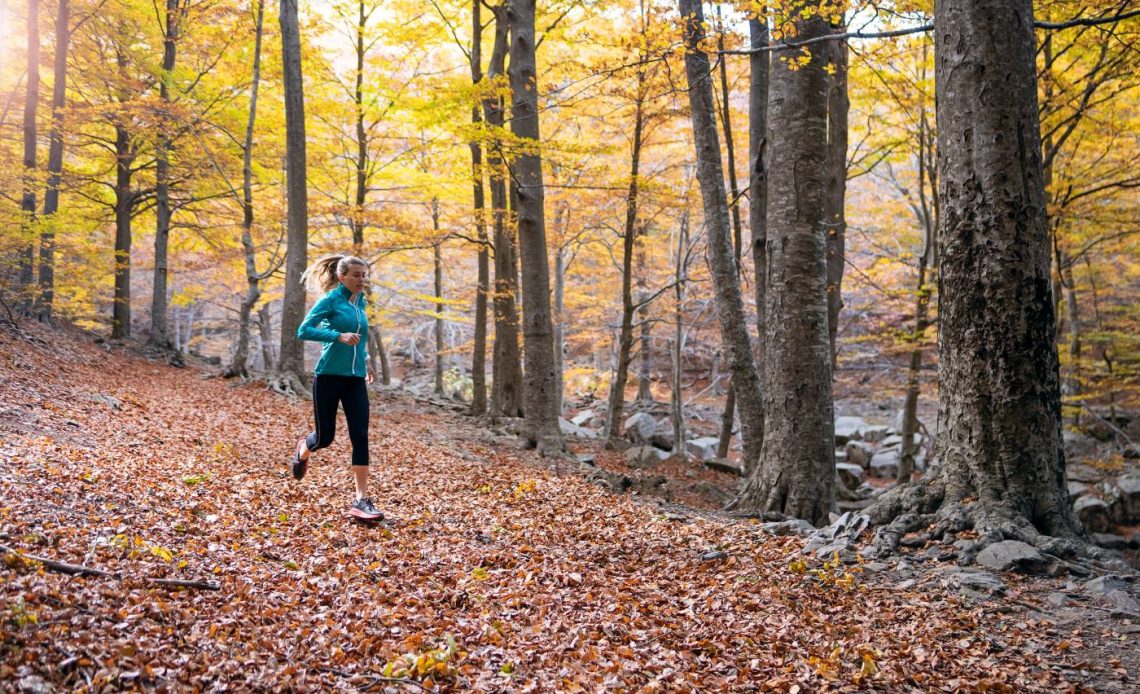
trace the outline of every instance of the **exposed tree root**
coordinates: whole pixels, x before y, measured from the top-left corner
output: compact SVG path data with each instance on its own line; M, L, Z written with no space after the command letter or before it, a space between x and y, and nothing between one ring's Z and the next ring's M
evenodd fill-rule
M900 546L923 546L931 542L954 541L960 566L970 564L985 547L1004 540L1016 540L1033 546L1044 555L1078 573L1089 569L1104 571L1129 571L1127 564L1115 554L1091 544L1085 536L1055 537L1040 532L1028 518L1011 509L1008 504L972 499L949 499L946 494L946 486L939 474L916 482L902 485L891 490L865 511L875 529L874 545L880 557L898 553ZM958 539L958 535L966 531L976 531L977 538ZM1072 564L1077 559L1083 566Z
M116 580L125 580L121 575L103 569L68 563L28 554L5 545L0 544L0 554L10 554L16 562L23 562L31 564L37 563L50 570L69 575L78 576L91 576L109 578ZM219 590L220 586L216 583L209 581L174 579L143 578L142 580L149 584L162 587L178 587L208 590Z
M299 377L295 374L287 372L280 372L267 379L267 384L270 390L282 395L290 397L300 397L311 398L311 394Z

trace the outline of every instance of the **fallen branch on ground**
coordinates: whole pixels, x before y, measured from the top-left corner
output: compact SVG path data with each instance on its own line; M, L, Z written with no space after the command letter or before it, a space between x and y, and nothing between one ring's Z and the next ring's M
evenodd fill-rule
M0 544L0 554L9 553L25 561L38 562L48 569L69 575L82 576L96 576L110 578L121 581L123 577L118 574L101 569L58 561L28 554L19 550ZM220 590L220 585L209 581L200 581L192 580L143 578L142 580L153 585L167 587L179 587L209 590Z

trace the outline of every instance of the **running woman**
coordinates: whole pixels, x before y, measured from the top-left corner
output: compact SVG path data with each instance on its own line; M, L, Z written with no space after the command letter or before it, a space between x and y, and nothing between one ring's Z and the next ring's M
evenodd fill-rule
M342 405L352 447L352 468L354 475L356 500L348 512L351 516L364 520L379 520L383 517L368 495L369 458L368 441L369 406L367 387L374 379L367 350L368 323L365 310L364 293L367 286L368 266L363 260L352 256L330 255L319 259L302 274L302 281L311 289L319 288L326 293L312 308L298 329L298 339L323 343L321 356L315 368L312 390L315 420L315 430L299 440L292 461L292 475L299 481L306 474L311 453L330 445L335 435L335 421L338 404Z

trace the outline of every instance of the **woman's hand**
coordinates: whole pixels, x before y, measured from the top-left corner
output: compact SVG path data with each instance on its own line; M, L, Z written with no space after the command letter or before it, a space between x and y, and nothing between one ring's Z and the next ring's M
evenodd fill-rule
M366 380L366 384L372 384L375 380L375 373L374 369L369 365L367 368Z
M357 333L341 333L338 338L338 341L347 345L354 346L360 342L360 335Z

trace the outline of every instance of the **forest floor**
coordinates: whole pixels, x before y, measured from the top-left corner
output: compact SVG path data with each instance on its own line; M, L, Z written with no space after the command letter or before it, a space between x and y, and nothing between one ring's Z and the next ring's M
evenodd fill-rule
M372 424L373 495L391 519L370 527L345 519L351 487L346 436L314 456L308 477L299 483L287 474L292 445L310 424L310 403L279 398L259 383L237 384L194 368L176 369L127 345L98 344L85 332L25 325L0 329L0 545L12 548L0 560L0 691L163 689L167 690L616 691L1136 691L1140 665L1136 623L1110 617L1107 609L1065 598L1074 588L1066 580L1004 575L1008 593L988 598L956 594L936 561L918 562L906 581L887 565L827 566L799 553L804 540L762 534L759 524L635 495L616 495L588 482L570 466L518 450L471 419L397 393L375 393ZM28 556L99 569L107 575L67 576ZM195 588L156 583L163 578L190 581Z

